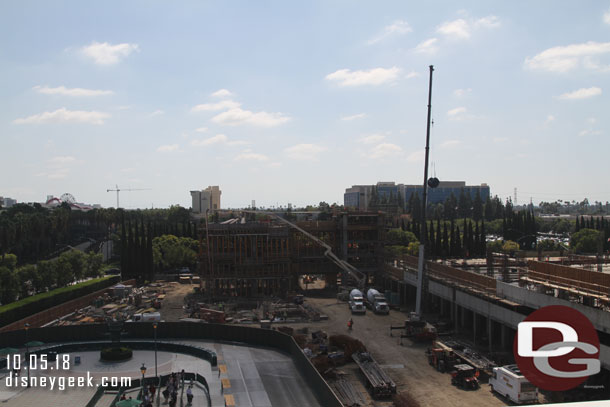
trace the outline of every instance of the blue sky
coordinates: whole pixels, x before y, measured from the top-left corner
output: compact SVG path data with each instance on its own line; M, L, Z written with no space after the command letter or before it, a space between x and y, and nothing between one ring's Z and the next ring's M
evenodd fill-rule
M78 201L113 206L117 195L105 191L117 184L122 188L152 188L121 193L121 207L190 206L190 190L220 185L223 207L245 207L255 198L259 206L316 204L321 201L342 203L346 186L388 181L416 184L422 183L429 65L435 65L432 107L434 123L431 136L431 172L442 180L464 180L469 184L489 183L492 194L507 197L518 187L518 201L571 200L610 201L610 184L608 180L610 64L610 1L475 1L393 2L335 1L293 2L280 1L188 2L132 1L127 2L23 1L0 3L0 194L24 201L43 201L46 196L72 192Z

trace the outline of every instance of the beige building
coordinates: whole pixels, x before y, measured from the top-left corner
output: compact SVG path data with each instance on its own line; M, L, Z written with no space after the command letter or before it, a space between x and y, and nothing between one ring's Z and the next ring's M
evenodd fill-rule
M210 211L217 210L221 208L220 200L221 192L218 186L208 186L208 188L200 191L190 191L192 199L192 212L202 214L209 210Z

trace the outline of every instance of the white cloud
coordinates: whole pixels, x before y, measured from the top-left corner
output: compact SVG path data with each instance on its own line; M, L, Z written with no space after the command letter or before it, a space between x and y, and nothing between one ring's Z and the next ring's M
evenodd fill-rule
M565 100L573 100L584 99L600 95L602 94L602 89L598 87L593 87L589 88L582 88L572 92L568 92L563 94L558 97L558 99Z
M197 132L205 132L209 129L206 127L200 127L194 130Z
M230 100L225 100L215 103L211 103L201 104L194 106L191 110L192 112L205 111L216 111L228 109L239 108L241 105L241 103Z
M412 71L410 72L406 75L407 80L408 79L409 79L420 76L420 73L419 73L415 71Z
M128 173L135 171L136 169L132 167L126 167L128 168L124 168L120 169L121 172Z
M417 53L427 54L431 55L436 53L438 50L438 39L436 38L431 38L422 42L417 45L414 51Z
M210 95L213 97L216 97L221 98L233 96L233 93L229 91L226 89L220 89Z
M604 13L603 18L603 20L605 23L610 25L610 8L608 11Z
M396 35L402 35L413 31L409 24L405 21L401 20L398 20L385 27L382 32L375 37L368 41L367 44L371 45L381 41L391 36Z
M158 109L156 110L149 115L151 117L157 116L165 114L164 110Z
M50 171L38 173L34 176L41 177L46 177L49 179L62 179L66 177L69 173L70 170L67 168L58 168Z
M484 28L496 28L500 26L502 24L497 16L490 15L490 16L485 17L478 19L474 21L474 27L477 28L481 27Z
M488 29L499 27L501 25L498 17L492 15L477 19L470 19L466 20L462 18L447 22L444 23L439 26L436 31L440 34L444 35L450 39L467 39L471 37L473 31L481 28Z
M463 19L458 19L453 21L443 23L438 27L436 31L441 34L455 38L469 38L471 34L471 28L467 22Z
M441 143L440 147L443 148L449 149L450 148L458 146L462 142L459 140L448 140Z
M71 156L55 156L48 160L49 165L54 166L62 166L68 164L73 163L77 161L75 157Z
M281 125L291 120L290 117L281 113L269 113L264 111L258 112L254 112L236 107L230 109L215 116L211 119L214 123L231 126L246 125L244 124L263 127L273 127Z
M556 119L554 115L548 115L545 121L545 125L549 125L551 123Z
M344 121L352 121L358 119L363 118L367 116L365 113L359 113L361 114L357 114L348 116L341 117L341 120Z
M63 86L52 88L45 86L36 86L32 88L39 93L51 95L55 95L70 96L79 97L83 96L86 97L111 95L115 92L108 90L98 90L79 88L67 88Z
M464 96L472 91L472 89L470 88L466 88L464 89L455 89L453 93L455 97L460 97Z
M245 152L238 155L234 158L234 161L250 160L261 161L266 161L269 159L266 155L255 153L249 152Z
M249 142L241 140L235 140L233 141L228 141L226 144L229 146L235 146L246 145L250 144Z
M173 144L171 145L163 145L158 147L156 151L165 153L166 152L171 152L178 151L179 146L177 145L179 144Z
M601 43L590 41L585 43L568 45L569 46L559 46L547 49L543 51L531 58L526 58L524 64L525 68L535 70L563 73L573 70L581 66L587 69L599 71L608 71L610 67L601 65L592 58L605 54L610 53L610 42Z
M600 135L601 133L601 131L597 130L592 130L588 129L590 130L583 130L578 133L579 138L580 137L583 137L591 135Z
M375 68L368 70L362 70L352 71L348 69L341 69L327 75L325 78L330 81L336 81L339 86L351 86L374 85L380 85L386 83L396 81L401 70L395 66L391 68Z
M52 112L45 112L26 117L27 118L19 118L13 121L14 124L33 124L56 123L84 123L98 125L102 125L105 119L110 117L109 113L94 111L70 111L65 108L61 108Z
M91 45L83 47L82 50L83 54L89 58L93 59L96 64L103 65L112 65L118 63L123 58L127 57L133 52L139 50L138 45L134 44L124 43L113 45L106 42L102 43L94 42Z
M586 122L589 124L595 124L597 121L598 120L594 117L590 117L586 119Z
M268 166L271 167L275 168L283 166L281 162L272 162L271 164L270 162Z
M386 136L379 134L372 134L374 135L364 136L358 140L360 143L365 144L374 144L380 142L385 139Z
M289 158L300 160L317 160L317 156L318 154L327 150L327 148L325 147L313 144L299 144L294 146L290 147L284 149L284 151Z
M422 150L411 153L407 157L407 161L410 162L414 163L419 162L423 162L425 157L425 152Z
M467 112L467 108L465 107L458 107L448 111L447 114L450 117L457 117L457 116L465 114Z
M218 135L202 140L192 140L191 144L194 146L205 146L222 143L226 143L228 141L228 137L226 135L222 134L218 134Z
M493 140L494 143L503 143L508 141L508 138L506 137L494 137Z
M370 150L370 157L374 159L378 159L393 156L399 155L403 153L403 151L401 147L397 145L389 143L382 143L377 145Z

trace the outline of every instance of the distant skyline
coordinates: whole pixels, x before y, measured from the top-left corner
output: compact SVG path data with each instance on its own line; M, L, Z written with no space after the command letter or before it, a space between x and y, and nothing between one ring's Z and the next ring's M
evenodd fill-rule
M607 158L610 151L610 1L457 1L364 3L344 0L299 3L275 1L249 2L189 1L170 3L143 1L90 3L30 1L0 3L0 195L23 202L44 200L47 195L73 194L78 201L108 207L116 205L115 187L151 189L121 193L121 207L191 206L190 191L220 185L223 207L246 207L255 199L258 206L304 206L322 201L342 203L345 187L382 181L410 184L422 184L429 66L435 65L432 105L434 124L431 136L430 174L447 181L460 180L470 185L490 184L491 193L504 199L518 190L518 203L563 200L610 201Z

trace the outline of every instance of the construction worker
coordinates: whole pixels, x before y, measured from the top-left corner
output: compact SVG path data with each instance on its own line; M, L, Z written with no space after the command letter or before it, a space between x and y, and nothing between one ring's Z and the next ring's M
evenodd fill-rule
M351 317L347 324L349 330L351 331L353 326L353 320Z

